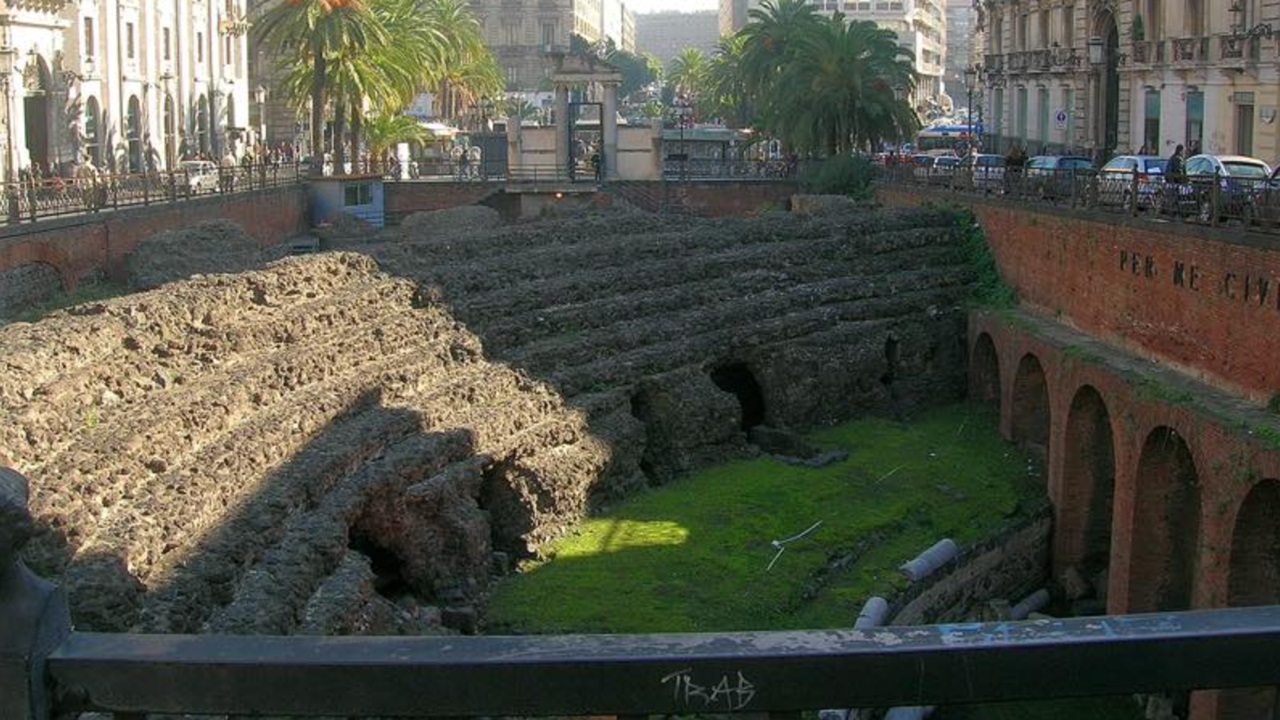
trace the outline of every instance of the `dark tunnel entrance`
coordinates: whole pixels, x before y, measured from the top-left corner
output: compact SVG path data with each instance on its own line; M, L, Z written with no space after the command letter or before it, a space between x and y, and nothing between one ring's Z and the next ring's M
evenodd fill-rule
M412 592L402 573L402 564L400 558L392 551L383 546L370 536L353 528L349 532L348 548L369 558L372 571L374 575L374 589L381 596L393 600Z
M710 375L713 382L720 390L736 395L740 405L742 417L741 428L747 430L765 422L765 405L762 391L753 374L743 363L733 363L712 368Z

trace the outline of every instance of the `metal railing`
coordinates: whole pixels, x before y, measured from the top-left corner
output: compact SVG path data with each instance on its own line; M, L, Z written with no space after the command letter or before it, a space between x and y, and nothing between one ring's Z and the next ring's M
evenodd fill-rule
M295 716L415 716L419 717L621 715L765 712L793 717L803 709L933 705L1019 699L1280 685L1280 606L1115 616L847 630L689 634L514 637L352 637L106 634L71 631L64 592L27 570L18 555L36 527L27 510L27 482L18 474L0 467L0 703L0 716L8 720L45 720L84 711L109 712L131 720L153 713Z
M1042 205L1085 209L1144 217L1155 221L1192 223L1213 226L1228 225L1280 235L1280 184L1262 179L1251 179L1213 175L1191 176L1178 182L1167 181L1162 176L1088 169L1043 170L1026 168L1018 170L1001 167L940 169L906 166L880 168L879 181L889 186L917 186L961 194L998 195L1002 198Z
M291 164L261 164L174 170L135 174L92 173L73 177L31 177L3 183L3 198L0 202L0 222L15 223L136 206L185 201L192 198L249 191L298 184L305 176L305 166Z
M663 164L663 178L669 180L697 180L720 179L745 180L770 180L795 178L799 162L785 159L757 160L733 160L710 158L695 158L683 159L667 157Z

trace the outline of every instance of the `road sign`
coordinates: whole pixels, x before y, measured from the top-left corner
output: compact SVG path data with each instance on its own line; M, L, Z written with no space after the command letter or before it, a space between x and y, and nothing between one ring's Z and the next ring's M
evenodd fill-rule
M1055 111L1054 119L1055 117L1055 128L1058 130L1066 130L1069 116L1066 110L1062 108L1060 108Z

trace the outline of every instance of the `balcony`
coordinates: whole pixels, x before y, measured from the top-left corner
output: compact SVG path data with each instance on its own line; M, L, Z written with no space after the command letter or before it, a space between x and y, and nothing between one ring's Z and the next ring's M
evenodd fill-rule
M1029 50L1027 63L1030 71L1035 72L1047 72L1051 70L1052 66L1052 56L1051 51L1047 49L1030 51Z
M1178 64L1203 64L1209 62L1209 51L1210 37L1188 37L1172 39L1173 51L1173 63Z
M1004 56L1001 54L988 54L984 56L984 68L989 71L996 72L1000 72L1004 70Z
M1030 60L1029 53L1024 51L1009 53L1006 57L1007 70L1011 73L1025 73L1028 69Z

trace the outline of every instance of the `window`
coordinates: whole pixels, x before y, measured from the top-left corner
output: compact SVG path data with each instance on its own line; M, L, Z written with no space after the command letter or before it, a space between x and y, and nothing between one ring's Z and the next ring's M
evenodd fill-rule
M1062 8L1062 46L1069 48L1074 46L1074 33L1075 27L1074 10L1073 6L1067 5Z
M541 42L544 47L554 46L556 43L556 24L553 22L543 21L541 24Z
M84 59L91 60L96 54L94 23L95 19L91 17L85 17L83 20L83 46L82 51Z
M1144 25L1144 33L1145 39L1152 40L1164 37L1163 28L1163 19L1161 9L1162 5L1168 0L1146 0L1145 4Z
M204 63L204 39L203 32L197 32L195 45L196 49L196 63Z
M1029 19L1028 15L1024 13L1017 16L1017 23L1015 31L1015 49L1021 51L1028 50Z
M503 44L510 46L520 45L519 33L521 24L519 19L512 20L505 18L502 22L502 33Z
M233 36L229 34L224 36L223 51L223 61L224 65L231 65L233 61L233 54L234 50L233 43Z
M127 59L132 60L136 58L135 51L135 46L134 23L130 22L125 23L126 47L126 55Z
M358 183L344 186L344 206L350 207L355 206L369 205L373 203L372 194L372 183Z
M1191 37L1198 37L1204 35L1204 5L1203 0L1187 0L1186 7L1186 34Z
M994 133L998 135L1002 134L1004 129L1003 117L1004 109L1004 90L997 87L994 91L992 105L992 123Z
M1196 88L1188 88L1186 95L1186 110L1185 141L1189 145L1193 140L1197 146L1201 145L1203 138L1204 116L1204 93Z
M1028 95L1026 87L1019 87L1016 91L1016 102L1015 133L1016 137L1025 142L1028 137L1028 117L1029 113L1028 102Z
M1143 143L1146 147L1160 149L1160 132L1161 95L1158 89L1148 89L1145 94Z
M1037 42L1039 48L1048 48L1050 43L1050 10L1044 9L1038 13L1038 35Z
M1050 138L1050 101L1048 88L1040 87L1037 92L1038 114L1038 136L1041 141L1047 142Z
M162 54L163 60L167 61L171 60L171 37L169 27L162 28Z

